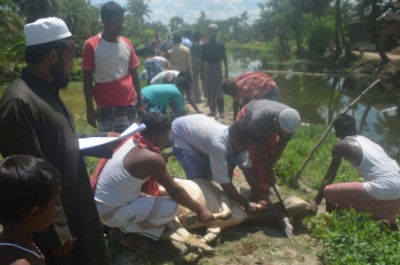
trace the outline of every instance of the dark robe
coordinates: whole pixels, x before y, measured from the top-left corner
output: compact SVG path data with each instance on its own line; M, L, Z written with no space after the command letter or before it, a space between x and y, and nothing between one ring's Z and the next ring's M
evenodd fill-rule
M88 176L83 158L79 151L79 144L72 117L59 97L59 90L53 87L48 83L32 75L24 70L21 77L15 80L6 90L0 103L0 152L4 157L16 154L28 154L45 159L55 166L63 176L61 194L61 205L57 211L53 224L45 231L35 236L35 241L46 256L46 264L68 264L85 265L110 264L108 254L105 245L101 226L90 185ZM54 258L48 255L50 250L63 244L71 235L77 238L73 252L66 257Z

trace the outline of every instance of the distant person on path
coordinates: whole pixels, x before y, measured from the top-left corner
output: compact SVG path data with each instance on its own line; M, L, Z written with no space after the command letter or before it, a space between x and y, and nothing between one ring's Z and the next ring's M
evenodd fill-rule
M186 71L190 73L190 76L192 76L192 64L191 60L190 49L182 44L182 35L179 33L175 33L173 36L173 40L174 46L171 51L170 54L170 59L171 69L173 70L182 71Z
M214 218L211 212L194 201L186 191L176 183L167 171L164 158L160 155L160 151L169 141L169 135L171 124L167 117L160 113L146 113L141 121L147 126L140 134L134 136L132 140L126 141L114 154L112 158L107 161L98 178L95 191L95 199L101 220L106 226L119 228L122 232L139 234L155 240L162 238L168 238L169 232L168 224L174 221L179 211L178 203L190 209L195 212L200 222L212 222ZM169 196L154 196L142 193L142 186L150 177L165 188Z
M144 63L144 67L146 72L146 76L147 84L150 84L151 81L153 77L154 77L161 72L170 68L170 66L169 61L165 58L161 56L156 56L155 52L150 52L149 57L145 59Z
M142 89L143 98L146 111L154 112L155 111L159 111L165 114L167 114L168 105L172 108L175 116L181 116L186 114L185 104L184 99L184 95L190 94L190 90L191 84L189 79L182 75L180 76L178 75L174 84L156 84L147 86ZM193 106L198 114L200 111L195 103L192 102L192 108Z
M84 74L84 92L86 101L87 115L87 120L90 125L102 131L109 131L122 132L135 121L137 109L143 111L143 105L139 79L137 69L140 63L136 55L135 50L130 40L122 36L120 36L124 21L124 9L118 4L110 0L101 7L101 17L104 27L103 32L92 37L85 42L83 48L82 63L82 67ZM97 112L95 109L93 103L93 98L97 105Z
M199 83L201 78L201 72L202 50L202 44L200 43L201 35L199 31L195 31L193 34L193 42L191 47L190 47L192 66L193 75L192 78L192 87L195 100L196 103L201 103L202 94L201 87Z
M187 84L185 80L189 82L191 82L191 78L190 74L186 71L181 71L181 72L174 70L168 70L160 73L154 77L151 81L151 85L158 84L175 84L178 88L182 87L182 84L177 84L178 80L181 83L185 83L185 88L180 90L184 98L186 95L186 99L188 102L196 112L197 113L202 113L198 107L193 99L193 96L191 87L191 83L189 88L187 88Z
M230 95L233 99L233 120L235 120L237 116L239 109L241 109L249 102L253 99L267 99L275 101L278 99L279 89L274 80L270 76L265 73L259 72L245 72L233 80L227 81L223 83L223 89L225 94Z
M400 167L394 159L390 158L380 145L361 135L357 134L356 125L354 118L346 114L341 114L333 123L337 136L340 140L333 146L331 163L314 200L314 207L315 211L323 198L325 198L327 211L331 211L335 209L347 209L352 208L359 212L367 212L372 214L372 219L378 221L384 220L388 222L393 229L397 228L396 221L396 216L400 210ZM348 160L351 164L361 175L367 181L363 182L352 182L336 183L332 184L334 180L343 158Z
M62 176L62 189L60 195L61 202L57 209L54 221L50 227L35 236L35 242L45 255L47 265L79 264L92 265L106 265L110 264L101 226L89 181L86 166L79 148L78 136L75 130L74 119L60 98L59 91L67 87L75 53L76 44L64 21L57 18L51 17L37 20L24 26L26 44L25 55L27 66L21 73L21 77L17 79L6 89L0 102L0 152L3 157L19 154L32 155L46 160L58 169Z
M0 264L27 264L45 265L45 258L41 251L33 242L33 238L35 234L44 230L52 223L59 197L61 188L61 175L51 164L41 159L26 155L15 155L4 159L0 163L0 223L3 227L0 237Z
M209 30L209 39L208 43L203 44L202 54L202 58L201 73L203 77L201 78L207 92L207 97L210 110L210 116L216 116L218 110L220 117L224 117L224 97L222 87L223 79L226 80L228 79L228 69L227 58L225 48L225 44L217 41L218 27L216 24L210 24L208 28ZM222 74L221 61L223 61L225 69L224 75Z
M232 183L233 171L237 165L243 172L251 188L253 193L259 194L257 182L247 150L250 139L249 124L247 121L241 121L229 126L223 124L208 116L201 114L194 114L178 118L173 121L170 136L174 154L182 166L188 179L194 179L199 178L213 180L220 184L222 188L228 196L242 206L248 214L253 214L260 210L255 203L251 203L241 195Z
M167 70L160 72L160 73L153 77L150 83L151 84L174 84L177 76L178 76L180 72L176 70Z
M270 187L275 185L276 177L273 170L276 163L281 156L288 142L291 138L300 124L300 115L296 110L284 104L266 99L256 99L251 101L246 105L242 109L236 121L245 119L250 121L251 134L254 141L249 146L249 154L254 168L256 172L261 190L261 194L268 194ZM260 194L253 194L253 196L260 196Z

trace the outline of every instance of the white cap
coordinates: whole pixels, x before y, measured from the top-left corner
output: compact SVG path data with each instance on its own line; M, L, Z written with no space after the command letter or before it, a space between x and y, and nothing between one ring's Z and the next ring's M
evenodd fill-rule
M217 25L213 23L214 24L211 24L207 27L210 29L218 29L218 26Z
M280 112L278 117L279 125L282 130L283 131L287 133L293 133L297 128L300 124L300 116L298 112L295 109L291 108L286 108Z
M46 43L66 38L72 36L72 35L67 26L63 20L55 17L49 17L47 18L43 18L39 19L32 23L26 24L24 27L24 31L26 43L26 46L28 46Z

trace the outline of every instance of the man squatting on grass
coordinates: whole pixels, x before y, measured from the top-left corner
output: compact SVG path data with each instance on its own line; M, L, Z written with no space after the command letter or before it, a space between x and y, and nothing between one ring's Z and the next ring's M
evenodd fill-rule
M325 198L327 211L331 211L335 209L342 209L353 208L359 212L367 212L372 214L372 219L378 221L384 220L389 222L391 228L396 229L396 215L400 209L400 168L395 160L389 157L382 147L364 136L356 134L357 132L354 118L346 114L341 114L334 122L334 126L337 136L340 140L333 146L331 163L318 192L314 200L313 205L315 211L323 198ZM367 181L363 182L330 183L333 182L340 165L342 158L348 160L351 164L361 175Z

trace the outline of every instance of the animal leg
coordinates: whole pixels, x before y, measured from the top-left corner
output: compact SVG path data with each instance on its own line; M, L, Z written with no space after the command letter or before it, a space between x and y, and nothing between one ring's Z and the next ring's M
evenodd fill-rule
M206 234L201 238L201 241L208 244L212 242L217 238L221 231L221 228L219 227L209 227L207 230Z
M223 194L220 199L221 205L221 210L217 213L213 213L214 218L219 219L225 220L231 217L232 215L232 202L230 198L225 194Z

